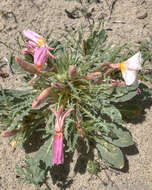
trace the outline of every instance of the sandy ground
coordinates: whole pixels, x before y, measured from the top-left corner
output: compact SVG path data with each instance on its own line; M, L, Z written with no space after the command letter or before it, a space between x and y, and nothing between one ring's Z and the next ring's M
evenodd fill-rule
M99 175L100 179L96 177L91 177L85 170L85 162L83 158L78 168L76 175L74 173L74 164L76 161L76 154L74 157L73 162L70 166L71 170L69 173L69 166L65 165L53 171L54 180L53 181L49 178L48 182L52 190L66 189L73 190L152 190L152 161L151 163L152 150L151 146L152 142L151 118L152 112L152 108L146 108L143 120L134 124L130 123L126 124L127 128L131 131L137 146L132 147L125 150L127 162L126 167L123 172L110 170L106 171L103 170ZM74 10L75 7L79 7L79 3L69 2L62 0L1 0L0 7L0 40L10 45L15 48L15 37L24 29L30 29L40 33L45 36L53 29L53 37L57 37L59 34L63 34L66 29L73 30L72 28L77 29L81 24L87 27L86 20L82 17L75 19L68 18L64 10L66 9L70 11ZM108 42L112 44L119 44L128 43L135 47L144 39L148 39L152 33L152 0L117 0L113 8L111 18L108 22L109 10L105 0L101 0L100 3L87 6L90 11L93 7L94 9L93 13L96 23L104 17L105 21L104 28L106 29L108 36ZM0 137L0 190L34 190L35 186L28 184L24 184L17 179L15 168L16 163L23 164L24 156L24 151L19 149L13 150L8 144L7 140ZM0 78L0 82L4 87L15 88L19 87L21 85L17 76L10 75L10 77L5 79ZM12 53L8 49L1 45L0 46L0 60L2 60L4 56L8 56ZM106 0L111 4L111 1ZM42 190L45 188L42 185Z

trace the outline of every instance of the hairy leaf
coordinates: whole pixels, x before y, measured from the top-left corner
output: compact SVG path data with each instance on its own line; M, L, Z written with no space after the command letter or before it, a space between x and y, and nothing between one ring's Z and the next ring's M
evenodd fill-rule
M108 106L106 108L106 106L101 109L101 114L104 115L104 114L110 117L108 118L111 118L112 122L115 122L122 123L122 117L120 112L114 105L110 105Z
M101 139L97 142L96 147L98 150L101 157L105 164L115 168L122 169L124 166L124 157L120 149L117 147L108 142L103 139Z
M38 162L43 161L45 163L46 167L47 169L47 167L51 167L52 165L52 155L53 157L52 152L52 150L53 136L52 136L47 140L46 141L41 147L38 152L37 151L34 157L36 161L37 160Z
M104 139L109 142L119 147L127 147L133 145L134 143L132 139L131 133L126 129L120 126L114 124L110 124L112 125L109 125L110 130L115 134L116 138L112 138L109 136L104 136L103 134Z

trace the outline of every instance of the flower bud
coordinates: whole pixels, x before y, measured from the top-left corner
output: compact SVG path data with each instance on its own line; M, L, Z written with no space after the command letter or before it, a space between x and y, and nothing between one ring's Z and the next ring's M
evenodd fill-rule
M52 87L49 87L47 88L41 92L41 94L34 100L32 104L32 108L34 108L38 106L42 103L44 102L44 101L50 94Z
M88 80L95 80L101 77L101 72L95 72L91 73L88 73L86 77L84 77Z
M48 75L37 70L33 64L26 62L21 59L17 56L16 55L15 60L16 62L21 68L30 73L38 75L41 75L45 77L48 77Z
M76 66L72 65L70 65L69 68L69 78L72 79L76 78L77 74Z
M1 133L1 136L6 137L10 137L15 135L19 130L15 129L11 130L6 130Z

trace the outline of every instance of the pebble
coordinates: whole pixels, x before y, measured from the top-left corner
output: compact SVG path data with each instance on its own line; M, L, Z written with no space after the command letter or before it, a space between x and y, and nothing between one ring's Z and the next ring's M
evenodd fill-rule
M137 13L137 18L140 19L145 19L148 15L148 13L143 11L141 11Z

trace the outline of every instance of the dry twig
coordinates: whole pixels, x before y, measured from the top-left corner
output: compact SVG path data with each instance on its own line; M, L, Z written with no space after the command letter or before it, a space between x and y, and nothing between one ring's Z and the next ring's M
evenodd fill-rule
M111 4L109 5L108 1L106 0L106 3L109 9L110 13L109 12L108 22L111 18L114 6L117 0L112 0Z

